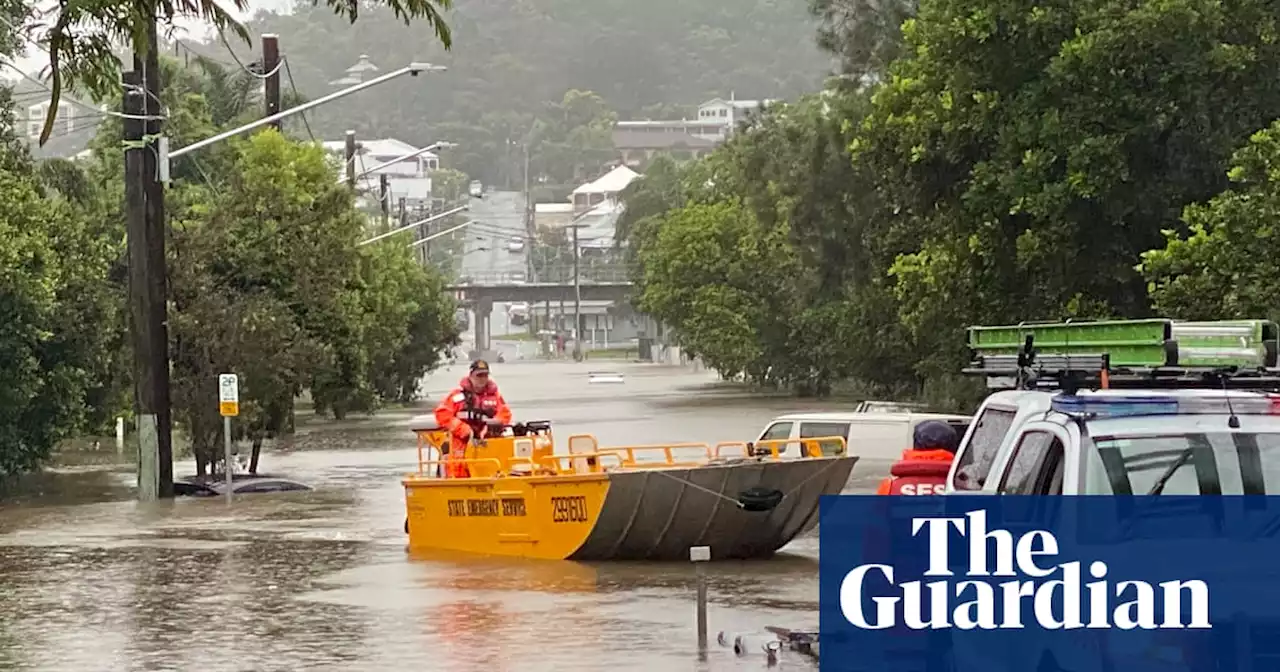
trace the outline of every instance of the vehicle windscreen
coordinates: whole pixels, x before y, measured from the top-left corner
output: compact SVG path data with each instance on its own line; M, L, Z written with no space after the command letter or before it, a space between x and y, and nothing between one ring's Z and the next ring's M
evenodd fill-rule
M1202 433L1177 432L1121 436L1093 436L1094 449L1088 457L1084 490L1086 494L1144 495L1148 494L1193 495L1207 494L1256 495L1280 493L1280 432L1223 431Z
M951 486L957 490L982 490L1000 448L1016 417L1016 413L1010 410L988 407L979 416L968 444L959 454L955 479Z

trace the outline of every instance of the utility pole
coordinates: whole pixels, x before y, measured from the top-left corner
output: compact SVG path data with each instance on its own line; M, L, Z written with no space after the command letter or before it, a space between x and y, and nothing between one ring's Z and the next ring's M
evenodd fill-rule
M580 254L578 244L579 238L578 234L579 226L575 223L573 227L573 279L575 299L574 304L575 321L574 326L574 361L581 361L582 357L581 338L582 340L581 297L579 258Z
M381 215L381 232L389 231L390 203L389 178L387 174L383 173L379 175L379 196Z
M429 214L427 220L421 225L421 233L422 237L425 241L422 247L422 262L424 267L429 267L431 263L431 225L430 220L435 214L434 199L431 206L427 209Z
M261 36L262 66L265 77L264 85L265 115L269 117L281 112L280 62L278 44L278 36L274 34L265 34ZM281 131L281 121L277 120L270 124L277 132Z
M134 45L134 71L125 78L124 113L149 117L145 120L127 119L124 124L126 147L126 206L131 334L134 353L135 400L139 440L138 496L143 501L173 497L171 422L167 320L167 275L165 251L166 227L163 186L158 179L157 141L161 134L160 75L157 30L153 19L144 43Z
M355 177L356 173L355 164L356 151L357 151L356 139L354 130L347 130L345 140L345 160L347 183L353 188L355 188Z

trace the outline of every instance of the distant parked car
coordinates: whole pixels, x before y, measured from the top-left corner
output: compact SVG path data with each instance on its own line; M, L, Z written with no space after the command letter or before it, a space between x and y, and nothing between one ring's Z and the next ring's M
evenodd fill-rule
M528 323L529 313L530 308L528 302L512 303L507 311L508 319L511 325L519 327Z
M512 253L518 253L523 251L525 247L524 239L518 237L514 237L509 240L507 247L508 251Z
M470 182L469 189L470 195L475 198L482 198L483 194L483 186L481 182L477 180Z
M286 478L264 475L233 475L233 495L315 490L311 486ZM193 476L174 481L175 496L208 497L225 496L226 490L225 480L218 478L203 478Z
M515 284L525 284L526 280L526 274L522 271L511 272L510 276L511 282Z

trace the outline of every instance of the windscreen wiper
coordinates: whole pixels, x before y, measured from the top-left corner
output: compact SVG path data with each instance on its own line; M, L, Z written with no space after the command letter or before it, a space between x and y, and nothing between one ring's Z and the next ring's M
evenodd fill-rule
M1177 471L1187 463L1193 457L1195 450L1195 446L1189 446L1181 452L1175 460L1160 476L1156 481L1151 489L1146 495L1160 495L1167 483Z

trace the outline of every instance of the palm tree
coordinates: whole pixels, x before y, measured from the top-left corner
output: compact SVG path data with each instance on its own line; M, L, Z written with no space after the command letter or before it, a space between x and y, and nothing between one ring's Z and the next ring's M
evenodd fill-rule
M259 73L250 71L240 65L230 66L202 55L196 55L192 63L200 71L199 86L214 124L219 127L227 127L249 122L263 114L263 81ZM306 102L305 98L290 89L281 95L281 108L286 110Z

